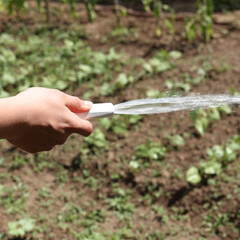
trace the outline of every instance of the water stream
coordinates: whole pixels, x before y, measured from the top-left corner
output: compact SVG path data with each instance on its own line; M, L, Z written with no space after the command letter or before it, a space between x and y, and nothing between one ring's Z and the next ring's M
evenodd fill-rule
M220 95L200 95L181 97L177 96L160 98L156 99L142 99L130 101L114 105L114 114L147 114L164 113L183 110L191 110L189 111L200 109L206 109L212 107L220 107L224 105L240 105L240 97L225 94Z

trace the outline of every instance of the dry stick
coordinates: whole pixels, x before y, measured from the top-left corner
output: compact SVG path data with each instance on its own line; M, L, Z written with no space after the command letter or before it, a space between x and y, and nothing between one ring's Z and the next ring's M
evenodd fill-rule
M47 23L50 23L50 15L49 2L51 0L45 0L45 5L46 17Z

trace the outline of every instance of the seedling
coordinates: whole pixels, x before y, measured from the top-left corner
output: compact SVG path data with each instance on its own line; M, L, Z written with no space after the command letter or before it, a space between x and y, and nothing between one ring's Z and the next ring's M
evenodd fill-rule
M85 144L91 148L91 147L96 150L105 149L107 148L107 141L103 132L98 128L96 129L95 129L94 133L87 138L84 139Z
M209 125L221 119L221 113L226 112L224 113L231 114L231 109L229 106L223 105L222 107L218 108L212 108L208 110L203 110L201 109L190 113L190 116L194 122L194 126L197 131L202 135L203 135Z
M185 142L182 136L178 135L174 135L172 136L168 134L167 136L166 134L166 138L168 138L173 146L178 147L184 146L185 144Z
M206 42L210 41L213 36L213 23L212 18L214 5L213 4L213 0L198 0L197 4L198 8L198 13L200 16L200 25L202 34L204 41L205 42Z
M154 142L153 142L149 140L147 143L148 144L142 144L137 146L136 149L136 155L137 159L144 159L149 161L154 160L161 160L164 158L166 150L167 149L160 144L162 143Z
M30 218L23 218L21 219L13 222L9 222L8 225L8 234L14 237L22 237L27 233L31 231L35 228L35 220L34 220Z
M192 184L196 184L201 182L203 178L208 178L212 176L221 174L223 167L227 165L230 162L234 161L237 157L237 153L240 149L240 145L239 136L235 136L231 138L230 138L224 146L216 145L214 147L210 148L207 149L208 161L201 161L200 164L199 168L194 167L190 167L187 173L186 177L188 182Z

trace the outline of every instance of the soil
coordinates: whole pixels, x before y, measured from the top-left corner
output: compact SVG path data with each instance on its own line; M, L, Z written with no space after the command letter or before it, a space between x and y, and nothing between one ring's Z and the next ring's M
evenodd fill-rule
M81 161L81 155L79 149L83 143L82 137L76 136L68 140L64 147L58 146L50 153L44 157L50 161L56 161L64 167L69 180L61 186L56 183L58 169L45 169L37 174L30 163L20 168L9 172L11 177L4 181L4 185L11 185L16 177L28 185L29 196L27 202L28 213L38 219L55 219L59 211L66 207L66 203L72 203L80 206L84 203L95 201L95 206L90 206L88 210L102 209L107 212L106 221L99 223L100 229L115 232L125 225L113 214L108 209L104 199L113 195L111 174L117 172L120 176L120 186L124 189L130 189L132 193L131 201L136 207L132 224L133 232L140 229L144 224L144 230L143 234L158 231L165 233L169 231L159 218L151 213L152 209L147 200L139 201L144 196L151 193L149 186L165 193L159 196L153 196L154 203L165 208L170 213L174 213L174 209L182 209L183 215L187 217L187 226L179 219L170 219L171 227L175 230L179 225L183 230L176 232L175 238L170 237L167 239L200 239L201 235L205 239L240 239L239 232L232 231L231 225L221 225L214 236L209 233L203 233L201 227L202 222L206 214L202 206L208 204L208 209L218 205L218 214L229 213L229 220L236 228L240 228L239 210L240 204L239 194L234 194L233 184L225 179L220 182L217 188L207 183L194 187L190 185L183 179L173 176L174 170L180 169L184 174L191 165L198 166L199 162L206 156L206 149L217 144L223 144L232 136L240 132L240 111L236 106L232 115L223 114L221 120L211 125L203 136L199 135L194 128L188 111L147 116L139 123L138 127L132 126L127 135L114 135L106 131L106 136L109 141L109 150L90 158L84 162L84 167L98 180L102 187L92 191L86 184L73 180L83 176L83 168L74 163ZM239 28L240 18L240 12L231 13L231 21L224 15L219 14L215 16L215 37L209 44L203 44L200 38L192 43L186 42L181 36L181 31L185 14L178 13L176 19L176 35L172 36L166 33L160 38L155 36L155 20L153 16L146 16L137 11L122 20L122 25L128 28L133 27L137 30L139 37L133 41L128 40L121 42L111 39L101 43L102 36L109 36L116 23L114 12L110 8L106 10L100 5L97 9L97 21L93 23L88 23L87 16L82 5L77 5L77 11L81 17L76 19L70 18L68 6L52 3L52 10L57 7L58 11L52 11L50 28L66 28L70 30L73 23L82 25L89 36L89 43L94 50L106 51L113 45L117 51L123 52L130 57L141 57L147 60L160 48L167 50L177 50L182 52L183 56L177 63L179 67L151 79L145 78L113 97L96 97L93 101L109 102L118 103L124 101L145 97L146 89L156 89L162 92L167 91L165 81L186 72L193 64L193 60L196 56L211 56L211 64L216 67L221 60L227 63L229 67L227 71L220 73L214 70L210 71L206 80L191 89L191 93L226 93L231 88L240 90L240 54L239 50L240 34ZM130 169L128 163L135 154L135 147L140 144L145 143L150 139L167 144L165 133L172 134L189 135L185 139L186 146L167 152L162 167L153 162L144 170L135 173ZM39 23L44 24L44 16L37 14L32 10L29 15L22 16L21 20L2 14L0 16L0 28L2 32L6 30L11 26L11 32L23 25L33 32L37 32ZM0 170L0 174L5 173L15 155L20 155L36 161L42 156L23 153L3 141L2 146L2 155L8 160ZM35 239L76 239L70 234L71 228L61 229L52 223L48 226L54 234L52 238L39 231ZM43 186L48 186L50 194L55 201L50 210L42 207L38 192ZM239 173L236 168L239 158L224 170L225 175L234 177L235 186L240 187ZM6 232L7 222L15 218L4 212L4 208L0 207L0 232ZM80 87L74 90L71 94L81 97L86 89ZM151 177L155 169L160 171L161 177ZM194 64L201 66L201 57ZM186 236L181 234L186 231L190 234ZM97 126L97 121L93 121L93 125ZM63 198L63 193L67 194L67 198ZM121 239L138 239L124 237ZM141 218L145 214L148 218Z

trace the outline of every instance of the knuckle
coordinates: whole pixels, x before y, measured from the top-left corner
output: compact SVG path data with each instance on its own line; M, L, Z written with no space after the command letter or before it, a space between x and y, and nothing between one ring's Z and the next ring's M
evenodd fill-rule
M80 99L79 98L74 96L73 98L75 103L76 108L79 109L82 107L82 103Z

